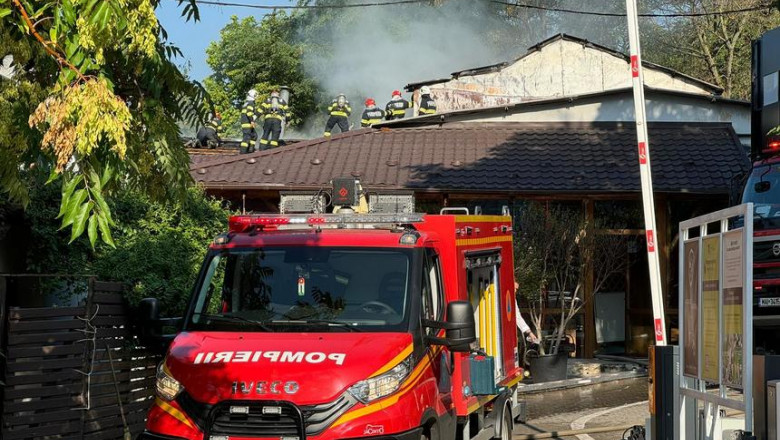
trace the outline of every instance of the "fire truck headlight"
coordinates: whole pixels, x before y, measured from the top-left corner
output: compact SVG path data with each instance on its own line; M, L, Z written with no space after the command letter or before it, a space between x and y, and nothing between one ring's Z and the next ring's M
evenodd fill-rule
M350 387L349 392L357 399L363 403L367 403L387 396L397 391L405 380L409 375L412 369L412 357L409 356L386 373L361 381Z
M173 378L164 366L165 362L164 360L158 368L156 376L156 392L159 397L167 401L172 401L179 395L184 388L177 380Z

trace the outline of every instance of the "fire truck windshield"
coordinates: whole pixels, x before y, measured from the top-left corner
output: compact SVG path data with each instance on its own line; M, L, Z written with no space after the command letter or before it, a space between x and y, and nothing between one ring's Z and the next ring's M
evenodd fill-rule
M756 166L753 170L745 186L743 197L743 203L754 202L754 230L780 229L780 164L767 164L769 165Z
M204 278L193 299L185 326L185 330L242 331L404 331L407 327L409 313L410 269L413 265L415 251L411 249L379 248L290 247L276 247L263 249L235 249L213 252L207 261Z

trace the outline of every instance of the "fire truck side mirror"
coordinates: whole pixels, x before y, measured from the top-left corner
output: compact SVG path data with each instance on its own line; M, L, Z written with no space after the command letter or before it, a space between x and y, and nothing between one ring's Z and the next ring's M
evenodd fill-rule
M144 345L151 347L157 346L160 340L162 331L161 326L159 302L157 298L144 298L139 302L138 311L138 321L139 338Z
M476 341L476 329L474 317L474 311L470 302L466 301L452 301L447 306L447 322L446 337L450 349L454 352L469 352L471 344Z

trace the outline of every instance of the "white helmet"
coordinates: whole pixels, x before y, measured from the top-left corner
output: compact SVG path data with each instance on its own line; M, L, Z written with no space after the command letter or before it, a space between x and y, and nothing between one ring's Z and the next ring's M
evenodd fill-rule
M421 89L421 94L424 95L430 95L431 91L430 87L426 86L422 86Z
M250 89L247 95L247 99L250 100L255 100L255 99L257 95L257 91L254 89Z

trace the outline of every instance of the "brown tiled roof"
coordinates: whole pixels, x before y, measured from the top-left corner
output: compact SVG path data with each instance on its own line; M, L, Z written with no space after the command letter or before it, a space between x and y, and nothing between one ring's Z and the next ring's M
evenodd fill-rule
M196 164L190 169L194 178L210 188L311 189L323 187L334 177L356 176L366 188L429 190L455 192L578 193L635 192L640 190L634 123L488 123L462 122L437 125L363 129L334 136L330 139L315 139L276 149ZM663 192L728 193L733 176L750 168L748 158L729 123L651 123L649 127L655 190Z

